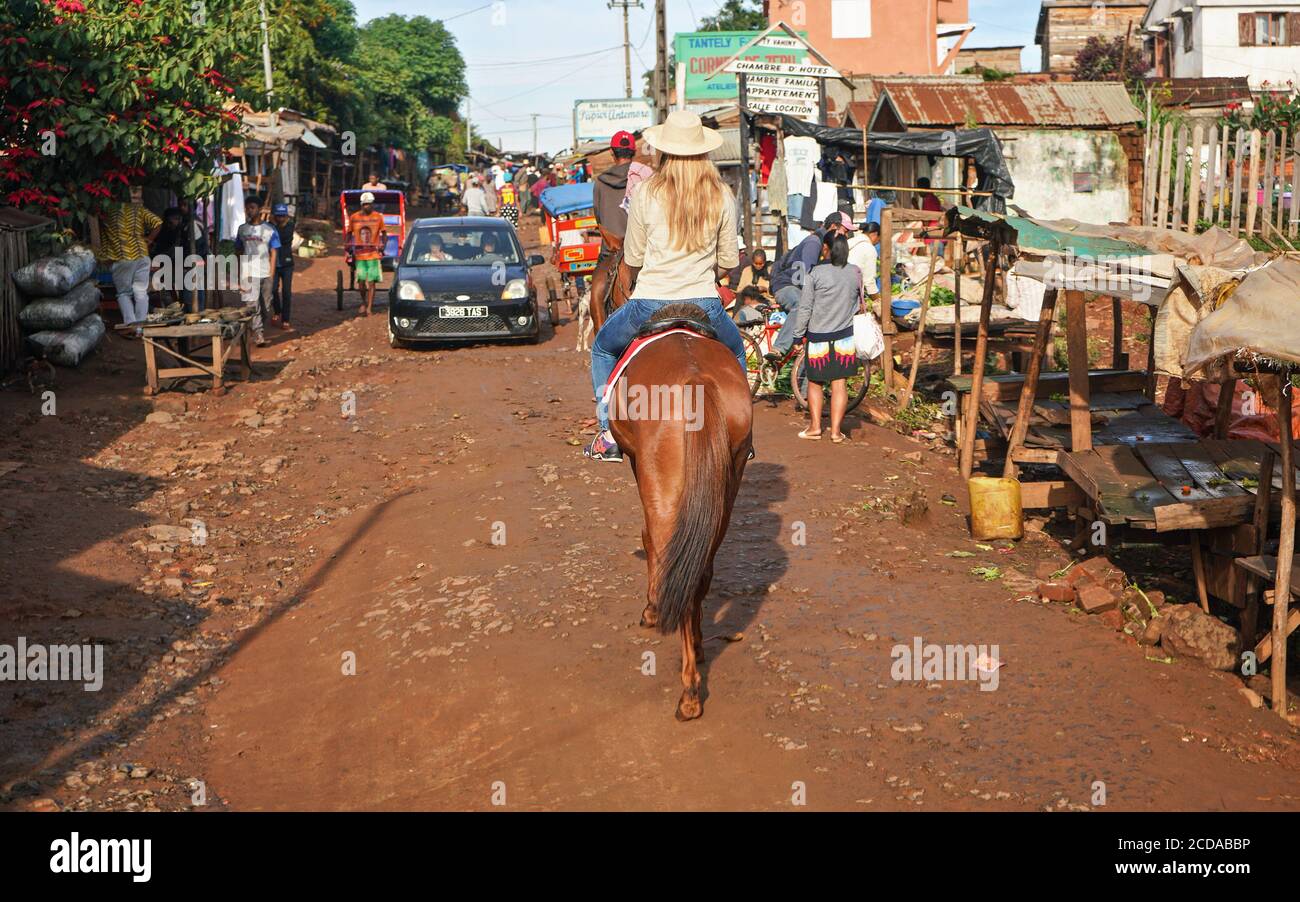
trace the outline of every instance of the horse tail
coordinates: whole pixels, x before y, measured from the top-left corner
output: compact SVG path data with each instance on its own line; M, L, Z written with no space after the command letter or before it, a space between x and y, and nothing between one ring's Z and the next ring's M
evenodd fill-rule
M670 633L680 628L687 618L713 557L713 545L724 523L734 478L727 424L714 385L705 385L701 429L685 431L684 478L683 494L670 538L660 557L661 565L654 591L655 604L659 612L658 625L661 632Z

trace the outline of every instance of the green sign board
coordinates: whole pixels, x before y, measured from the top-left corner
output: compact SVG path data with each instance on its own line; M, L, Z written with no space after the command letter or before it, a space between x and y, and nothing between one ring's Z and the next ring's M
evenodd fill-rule
M685 66L685 98L688 102L699 101L716 101L721 105L738 99L738 86L736 75L721 73L711 79L705 79L762 32L758 31L708 31L675 34L674 49L677 64ZM756 46L747 51L743 58L778 63L797 63L806 61L807 51L786 35L778 33L769 36L764 45Z

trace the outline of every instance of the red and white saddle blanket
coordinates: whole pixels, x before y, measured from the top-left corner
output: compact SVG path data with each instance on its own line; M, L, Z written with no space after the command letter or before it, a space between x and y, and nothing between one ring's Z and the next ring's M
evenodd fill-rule
M698 332L688 328L675 328L658 333L634 339L618 360L606 386L602 399L603 404L608 404L624 371L637 354L653 343L668 336L679 334L701 339L712 340Z

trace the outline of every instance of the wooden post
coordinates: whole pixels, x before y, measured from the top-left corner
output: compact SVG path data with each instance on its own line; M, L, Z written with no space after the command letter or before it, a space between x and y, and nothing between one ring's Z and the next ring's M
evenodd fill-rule
M1272 222L1272 209L1273 177L1277 135L1271 129L1267 134L1265 145L1264 165L1262 175L1262 189L1263 197L1261 201L1259 210L1261 235L1265 234L1266 230L1265 225Z
M1291 371L1289 367L1279 376L1280 384L1278 411L1280 443L1280 463L1283 479L1281 506L1282 517L1275 586L1272 634L1272 661L1271 666L1273 710L1285 717L1288 712L1286 678L1287 654L1287 625L1291 595L1291 578L1295 546L1296 512L1295 494L1296 490L1294 450L1292 430L1292 405L1293 387L1290 383Z
M1233 161L1233 185L1231 215L1231 230L1236 236L1240 229L1241 200L1243 176L1242 171L1245 154L1244 146L1246 133L1244 128L1238 128L1235 145L1235 155Z
M1155 343L1157 318L1155 309L1151 309L1150 313L1151 319L1151 327L1148 337L1147 348L1148 352L1147 359L1147 382L1145 394L1149 401L1154 403L1157 389L1157 379L1155 359Z
M1157 201L1155 226L1161 228L1166 227L1168 223L1172 154L1174 142L1174 128L1172 122L1167 122L1163 130L1162 140L1159 146L1159 177L1156 200Z
M740 111L739 120L739 138L741 161L741 195L744 220L744 232L747 249L752 253L754 248L754 226L753 203L750 193L750 172L751 162L749 152L749 133L745 110L747 99L746 92L747 86L745 73L741 73L737 75L738 81Z
M962 479L968 481L973 471L973 456L984 377L991 311L1002 243L996 238L985 246L986 258L980 320L972 371L972 384L964 419L960 458Z
M1190 162L1187 218L1185 223L1187 232L1194 235L1201 205L1200 200L1201 178L1201 153L1204 141L1203 126L1198 123L1193 130L1191 149L1192 154Z
M1128 370L1128 355L1123 350L1123 329L1124 323L1122 301L1118 296L1112 298L1112 368L1118 370Z
M959 251L954 269L955 274L954 297L954 358L953 369L954 375L960 375L962 370L962 320L961 316L962 298L962 277L966 256L966 239L964 234L959 237Z
M1183 225L1183 206L1184 198L1183 194L1188 140L1188 130L1186 126L1181 126L1178 131L1178 138L1175 147L1175 173L1174 192L1171 198L1171 220L1169 227L1176 231L1181 229Z
M1237 379L1232 379L1220 386L1220 393L1217 404L1213 435L1214 439L1225 439L1227 435L1234 396L1237 383Z
M1250 162L1248 174L1246 202L1247 202L1245 229L1248 236L1253 235L1255 231L1258 212L1258 188L1260 160L1261 132L1256 128L1250 135Z
M905 409L909 406L917 377L924 344L925 329L930 305L934 278L934 271L937 264L937 243L931 243L929 256L930 268L926 283L913 351L910 372L906 389L900 404L900 409Z
M1066 331L1069 366L1068 378L1070 393L1071 451L1076 452L1092 450L1089 370L1085 295L1083 291L1067 290L1065 294L1067 323Z
M1218 125L1211 125L1207 143L1207 160L1205 194L1202 217L1206 222L1214 223L1213 203L1214 196L1219 187L1219 181L1217 176L1218 162L1216 157L1218 149Z
M1051 287L1045 293L1034 343L1034 351L1022 386L1017 413L1009 440L1003 476L1012 479L1019 474L1013 455L1023 445L1028 429L1042 369L1052 329L1059 290Z
M892 281L891 277L893 266L893 212L891 207L885 207L881 214L881 234L879 254L881 277L880 294L880 316L884 341L884 351L882 357L882 372L886 397L891 396L893 389L894 366L893 355L893 337L898 330L892 318Z

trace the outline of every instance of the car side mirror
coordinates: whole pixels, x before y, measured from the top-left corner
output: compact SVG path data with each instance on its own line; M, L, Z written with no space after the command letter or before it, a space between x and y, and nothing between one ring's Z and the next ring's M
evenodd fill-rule
M528 266L539 266L545 264L546 260L544 256L536 254L528 256Z

